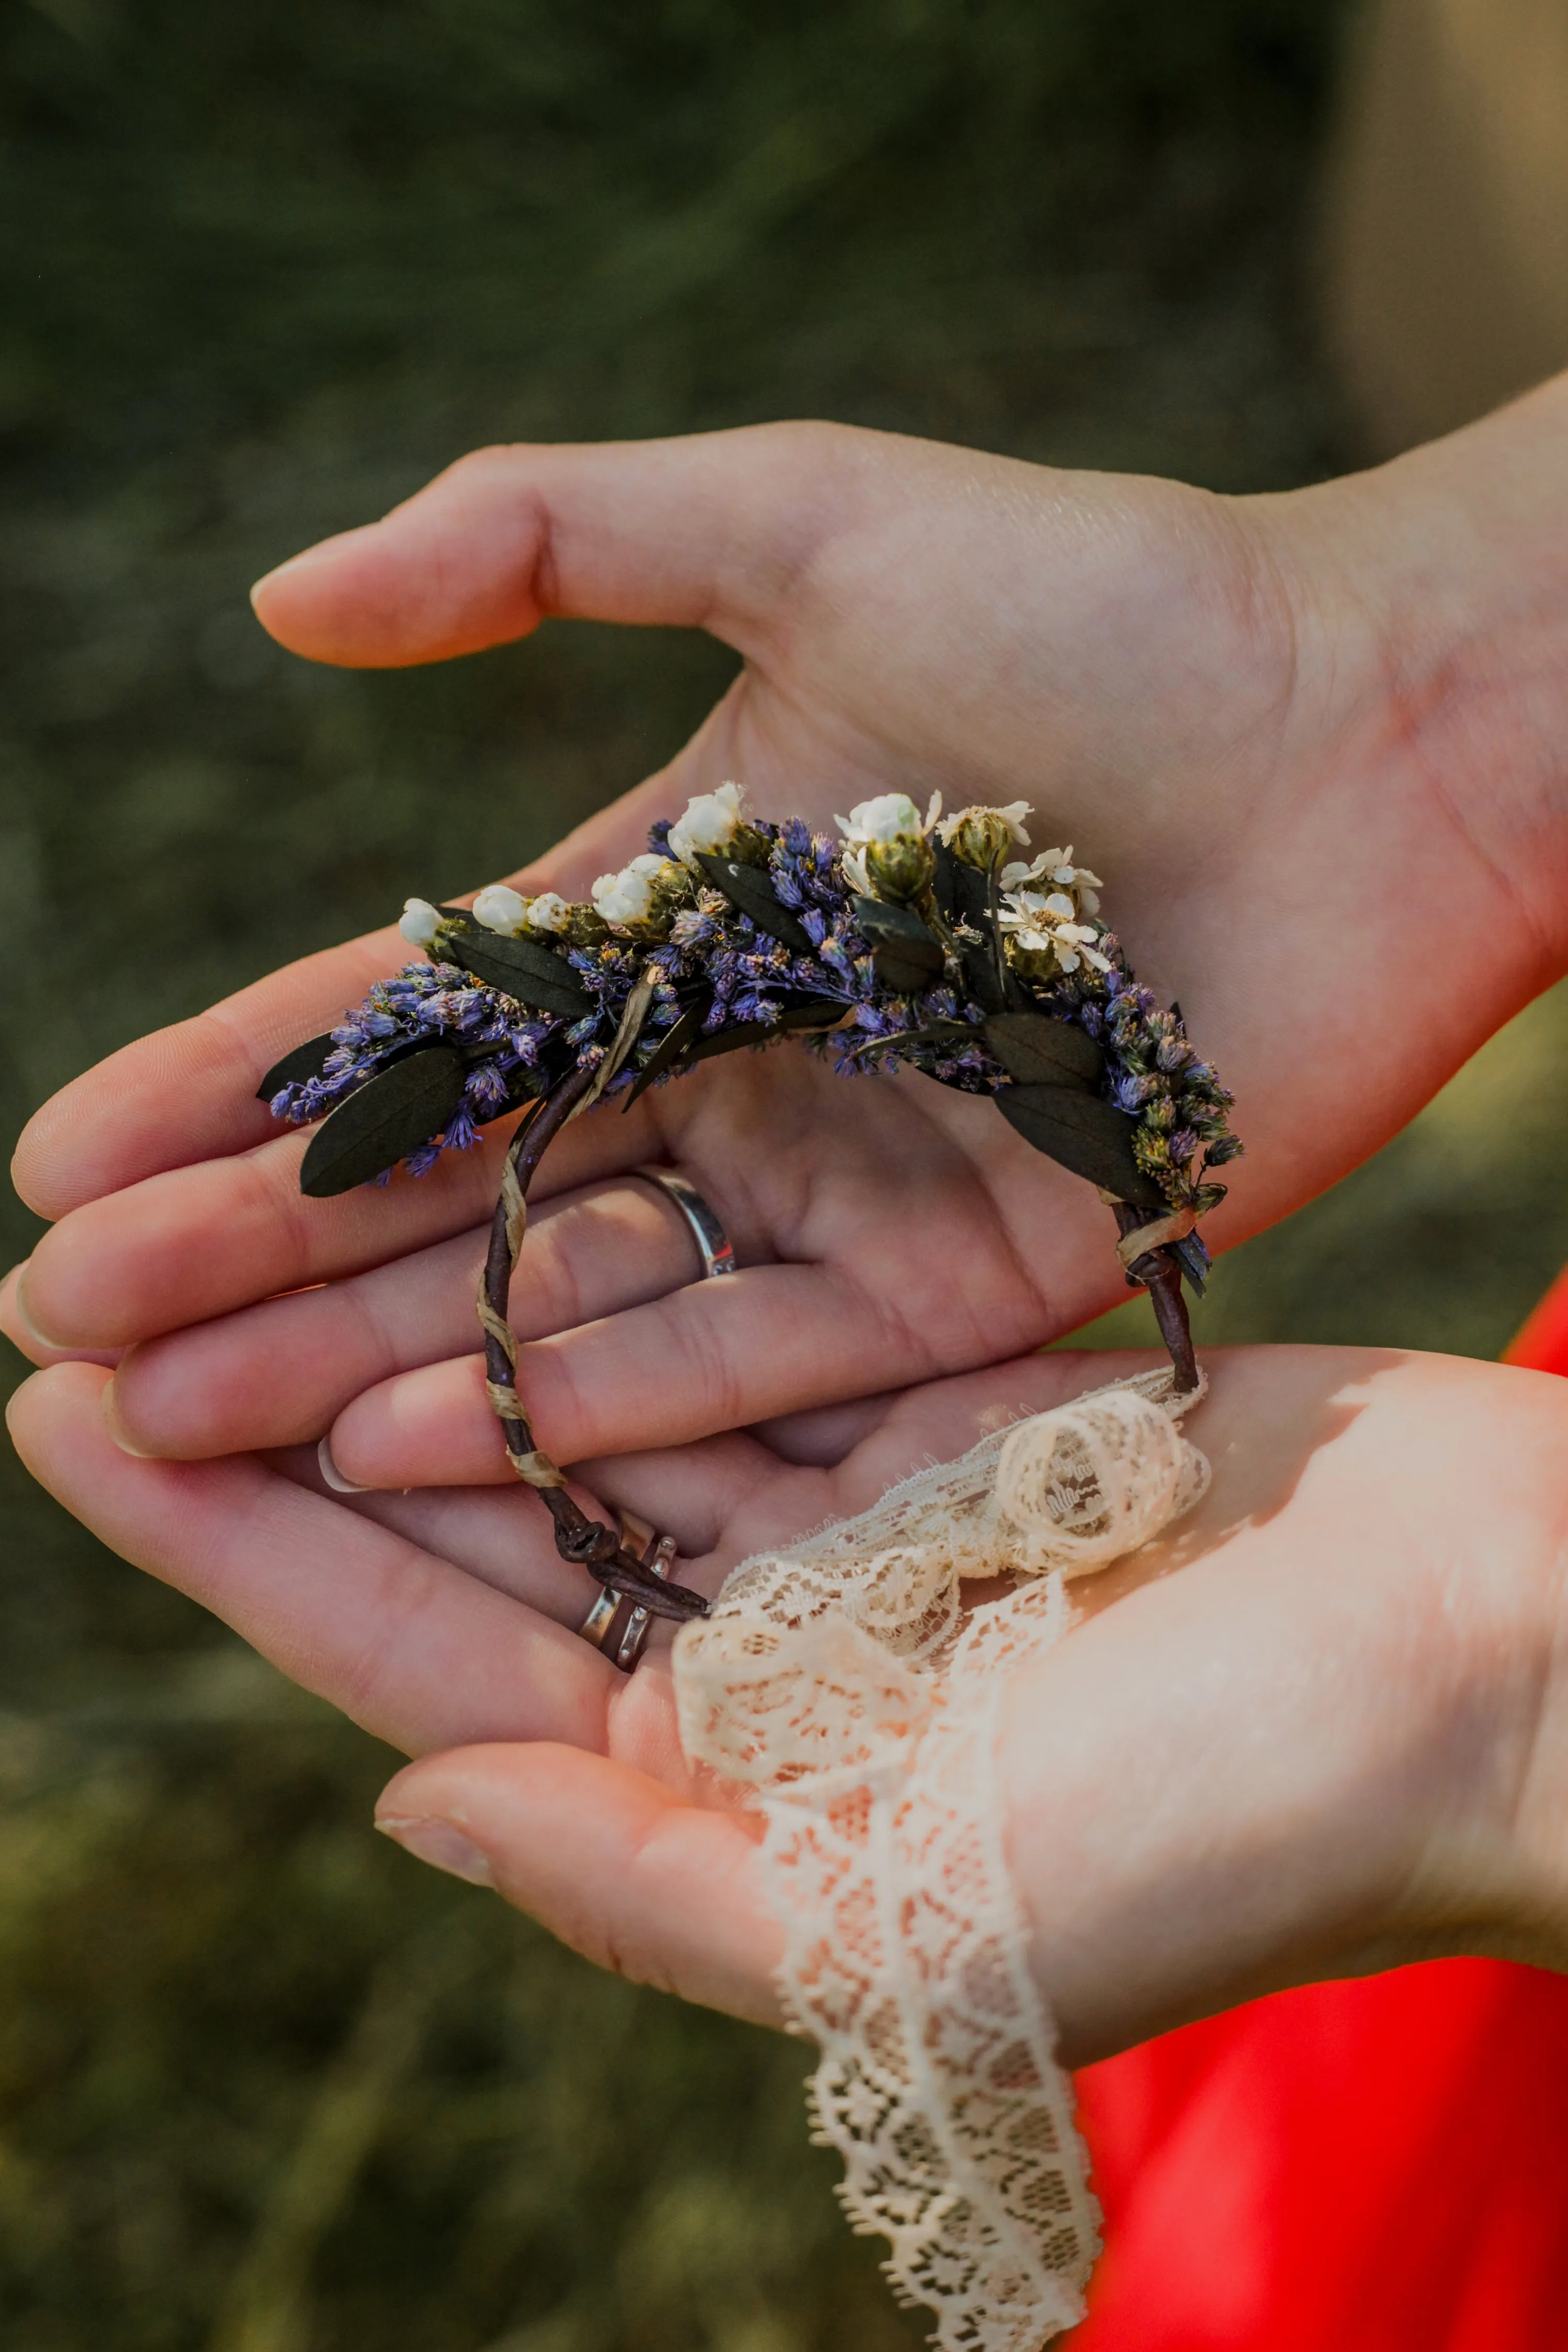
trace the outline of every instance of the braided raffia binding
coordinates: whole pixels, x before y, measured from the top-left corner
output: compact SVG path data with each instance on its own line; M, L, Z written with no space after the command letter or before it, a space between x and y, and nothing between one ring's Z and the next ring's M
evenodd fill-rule
M765 1821L763 1854L787 1941L779 1980L790 2021L821 2045L811 2093L818 2137L844 2158L843 2200L857 2230L889 2238L888 2272L901 2298L931 2306L942 2352L1030 2352L1080 2316L1099 2227L1050 2017L1028 1968L1026 1927L1007 1873L996 1750L999 1714L1011 1675L1068 1631L1067 1578L1106 1566L1188 1510L1207 1486L1207 1465L1175 1425L1194 1399L1163 1371L1105 1389L992 1435L958 1461L921 1471L865 1514L736 1570L707 1621L683 1628L674 1652L680 1731L689 1757L750 1788ZM962 1582L1012 1572L1012 1590L965 1612Z

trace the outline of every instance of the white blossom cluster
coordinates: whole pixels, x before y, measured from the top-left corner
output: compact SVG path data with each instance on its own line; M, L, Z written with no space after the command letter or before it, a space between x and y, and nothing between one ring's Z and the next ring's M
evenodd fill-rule
M868 859L868 852L919 848L926 841L941 812L941 794L934 794L923 822L912 799L903 793L891 793L863 802L853 808L848 818L837 815L835 820L847 845L841 867L850 886L863 897L878 895Z
M1004 895L1000 919L1004 930L1024 954L1051 958L1064 974L1078 970L1081 962L1102 973L1112 969L1097 944L1101 927L1089 919L1099 914L1100 878L1085 867L1073 866L1071 846L1046 850L1027 865L1017 863L1005 868L1000 878Z
M601 875L593 885L591 898L595 912L614 929L633 929L650 921L669 901L688 894L687 873L699 871L695 862L700 856L718 854L729 846L743 822L741 786L726 782L713 793L692 797L683 816L668 828L668 855L644 852L619 871Z
M1100 877L1074 864L1071 846L1047 848L1027 862L1011 862L1000 871L1002 928L1021 955L1047 961L1054 969L1068 974L1083 964L1103 973L1112 967L1099 945ZM878 896L874 852L894 848L917 848L934 831L946 845L988 839L1031 846L1024 821L1035 813L1022 800L1001 807L970 807L940 820L941 795L934 797L923 820L909 795L894 792L863 803L836 820L846 844L842 865L847 880L863 896Z
M1099 943L1100 877L1074 864L1071 846L1047 848L1028 860L1007 863L1000 872L1002 927L1015 953L1065 974L1085 966L1103 973L1111 968ZM895 791L867 799L836 820L845 845L840 866L847 884L861 896L876 897L900 854L923 856L933 835L962 854L975 843L1031 846L1025 822L1034 811L1022 800L1001 807L973 806L942 818L941 793L934 794L923 816L909 794ZM668 834L668 853L646 852L594 882L591 895L594 910L612 929L636 932L688 894L699 857L727 850L745 823L741 786L729 781L711 793L694 796ZM499 883L479 892L471 909L477 922L504 936L565 933L571 913L566 901L553 891L529 898ZM424 899L409 899L398 928L409 942L429 948L442 919L438 909Z
M559 934L564 931L570 911L566 901L555 892L544 892L530 899L507 885L491 885L478 893L470 911L478 923L503 936L517 937L529 932ZM397 929L409 943L430 949L444 919L439 908L423 898L407 899Z
M640 854L620 871L601 876L594 883L591 895L595 912L614 929L632 928L648 922L658 910L660 885L668 891L683 887L682 868L668 857L651 852Z

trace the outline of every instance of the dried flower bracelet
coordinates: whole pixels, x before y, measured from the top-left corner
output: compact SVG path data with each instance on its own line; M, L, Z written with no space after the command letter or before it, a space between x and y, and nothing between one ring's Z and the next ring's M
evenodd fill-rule
M1115 936L1099 920L1098 878L1058 847L1027 857L1026 804L921 814L901 793L869 800L838 821L842 840L744 814L738 786L726 784L652 829L649 852L595 885L590 906L492 886L468 910L408 900L400 929L430 957L380 983L337 1028L285 1055L258 1089L278 1118L321 1124L300 1166L301 1190L322 1197L387 1179L397 1162L422 1175L444 1149L468 1148L483 1123L522 1110L506 1160L479 1295L489 1391L515 1470L552 1510L559 1552L653 1614L682 1620L706 1612L700 1595L658 1577L614 1529L590 1519L568 1495L562 1472L537 1448L516 1383L517 1343L506 1317L531 1177L552 1139L574 1115L613 1094L627 1107L646 1089L719 1055L795 1035L850 1073L909 1065L942 1084L992 1097L1014 1129L1044 1153L1097 1185L1115 1213L1128 1280L1148 1289L1181 1393L1197 1386L1182 1277L1201 1293L1209 1261L1195 1224L1225 1194L1211 1174L1240 1151L1226 1118L1232 1098L1188 1041L1181 1015L1135 982Z

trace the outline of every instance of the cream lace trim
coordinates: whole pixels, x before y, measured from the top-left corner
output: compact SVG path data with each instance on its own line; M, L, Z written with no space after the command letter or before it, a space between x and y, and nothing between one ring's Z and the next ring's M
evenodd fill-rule
M1110 1565L1194 1505L1207 1485L1208 1465L1175 1425L1199 1395L1173 1399L1168 1370L1113 1385L994 1433L957 1461L921 1470L868 1512L736 1569L708 1619L683 1628L674 1652L681 1737L688 1757L751 1789L766 1822L763 1851L787 1940L780 1983L790 2021L821 2045L811 2098L819 2139L838 2148L847 2170L840 2194L856 2229L891 2240L887 2270L901 2299L931 2306L942 2352L1030 2352L1082 2315L1082 2290L1098 2246L1098 2219L1049 2015L1028 1970L1026 1927L1008 1876L997 1770L997 1725L1009 1675L1068 1630L1065 1580ZM962 1581L1002 1576L1009 1589L964 1611Z

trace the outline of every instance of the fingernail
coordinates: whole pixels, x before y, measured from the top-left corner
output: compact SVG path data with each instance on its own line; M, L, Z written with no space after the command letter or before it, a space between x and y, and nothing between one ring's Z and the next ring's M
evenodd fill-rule
M428 1865L478 1885L493 1887L494 1881L489 1860L466 1834L447 1822L433 1817L378 1816L374 1826Z
M311 551L306 551L285 561L257 580L247 593L254 610L258 598L266 588L301 563Z
M6 1399L4 1409L5 1424L8 1432L14 1433L16 1425L14 1416L19 1409L24 1391L41 1375L36 1371L20 1382Z
M149 1460L161 1458L132 1443L124 1433L118 1415L115 1380L111 1378L103 1391L100 1409L107 1431L119 1451L132 1458Z
M330 1437L323 1436L317 1448L318 1463L322 1477L332 1491L345 1496L373 1491L346 1477L337 1466L331 1449Z
M30 1261L22 1261L5 1278L8 1282L14 1274L16 1280L12 1294L12 1310L16 1320L36 1345L50 1350L58 1351L66 1349L68 1344L56 1339L43 1330L27 1307L26 1297L25 1281L26 1268Z

